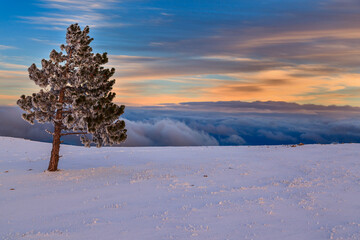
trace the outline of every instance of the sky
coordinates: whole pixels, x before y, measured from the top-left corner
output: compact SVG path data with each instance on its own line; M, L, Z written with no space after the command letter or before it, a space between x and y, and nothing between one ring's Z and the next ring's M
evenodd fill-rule
M21 94L29 95L40 90L28 77L27 68L33 63L40 65L41 59L48 59L52 48L60 52L59 45L65 42L66 28L73 23L79 23L80 27L90 26L90 35L95 40L90 44L95 52L107 52L109 56L107 67L114 67L116 83L113 90L117 94L114 102L126 105L125 115L129 136L125 146L243 145L348 142L360 142L360 2L356 0L256 0L182 0L102 0L19 0L2 2L0 10L0 126L0 135L23 137L49 142L50 137L42 134L46 126L37 124L33 128L18 117L21 113L15 103ZM77 139L69 137L65 143L79 144Z
M360 2L356 0L295 0L291 1L277 0L258 1L248 0L205 0L179 1L157 0L106 0L102 1L88 0L81 1L69 0L19 0L3 2L0 12L0 105L15 105L16 99L22 94L30 94L39 90L27 77L27 68L33 63L40 65L41 58L48 58L51 49L59 50L59 45L65 42L66 28L71 24L77 22L81 27L90 26L90 36L96 39L91 43L95 52L108 52L110 59L108 66L116 68L116 85L114 90L117 94L116 102L132 106L157 105L165 103L216 101L283 101L303 104L340 105L360 106Z

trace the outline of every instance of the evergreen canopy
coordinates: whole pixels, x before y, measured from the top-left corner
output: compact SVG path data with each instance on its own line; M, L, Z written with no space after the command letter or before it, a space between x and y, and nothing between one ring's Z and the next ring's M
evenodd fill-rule
M125 105L119 106L112 102L116 94L111 91L116 80L109 80L115 74L115 68L109 69L103 67L108 61L107 53L100 54L98 53L94 54L91 47L89 46L93 39L88 36L90 27L86 26L82 31L78 24L73 24L67 29L66 40L66 45L62 44L60 47L63 52L51 51L49 60L42 59L41 64L42 68L40 70L34 63L28 68L29 78L42 88L38 93L34 93L30 96L22 95L16 103L26 112L21 116L27 121L32 124L36 121L40 123L51 122L54 126L54 132L50 132L55 138L71 134L81 135L81 140L84 145L89 147L91 143L95 143L97 146L117 144L123 142L126 138L125 122L118 118L124 113Z

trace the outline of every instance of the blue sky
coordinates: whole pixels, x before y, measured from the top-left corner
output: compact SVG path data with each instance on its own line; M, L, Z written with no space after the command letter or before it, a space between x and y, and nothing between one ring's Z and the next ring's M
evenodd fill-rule
M92 44L95 52L108 52L110 57L109 67L115 67L117 71L115 77L117 81L114 90L117 94L116 101L131 106L156 105L164 103L176 103L192 101L280 101L329 105L345 105L360 106L360 83L359 79L360 31L358 23L360 19L360 2L355 0L282 1L278 0L258 1L241 1L199 0L195 1L111 0L100 1L90 0L79 1L69 0L38 0L28 1L3 2L1 10L0 69L0 105L14 105L18 96L24 93L29 94L38 90L27 78L27 67L34 63L39 65L42 58L48 58L49 53L53 48L59 50L59 45L64 42L66 29L71 23L78 22L82 27L89 25L91 29L90 35L95 39Z

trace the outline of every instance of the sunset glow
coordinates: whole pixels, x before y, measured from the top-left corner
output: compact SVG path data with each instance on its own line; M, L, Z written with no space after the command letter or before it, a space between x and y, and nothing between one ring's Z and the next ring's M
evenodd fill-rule
M39 89L27 78L27 67L34 63L39 66L42 58L48 58L49 52L53 49L59 50L59 45L65 42L65 29L72 23L78 22L82 27L90 26L90 35L95 39L92 44L94 52L108 52L110 59L108 67L116 67L116 84L114 90L117 94L116 102L133 106L155 105L169 103L216 101L277 101L294 102L302 104L341 105L360 106L360 29L358 25L360 8L359 2L354 0L298 1L287 1L273 0L264 2L250 1L117 1L109 0L103 1L35 0L4 4L1 19L2 23L0 45L0 105L14 105L20 94L31 94Z

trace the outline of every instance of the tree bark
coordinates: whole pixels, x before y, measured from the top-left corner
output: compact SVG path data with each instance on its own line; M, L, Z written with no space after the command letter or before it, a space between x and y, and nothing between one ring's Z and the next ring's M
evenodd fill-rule
M53 142L52 147L51 156L48 168L48 171L57 171L58 169L59 156L60 148L61 140L60 142L61 134L62 122L61 122L63 117L62 114L62 108L57 110L55 118L55 122L53 138ZM59 98L58 102L63 103L64 101L64 89L61 89L59 94Z
M55 129L53 137L53 142L52 147L51 156L48 168L48 171L57 171L58 169L57 170L59 160L60 144L60 140L61 134L60 136L61 130L61 124L57 123L55 123Z

